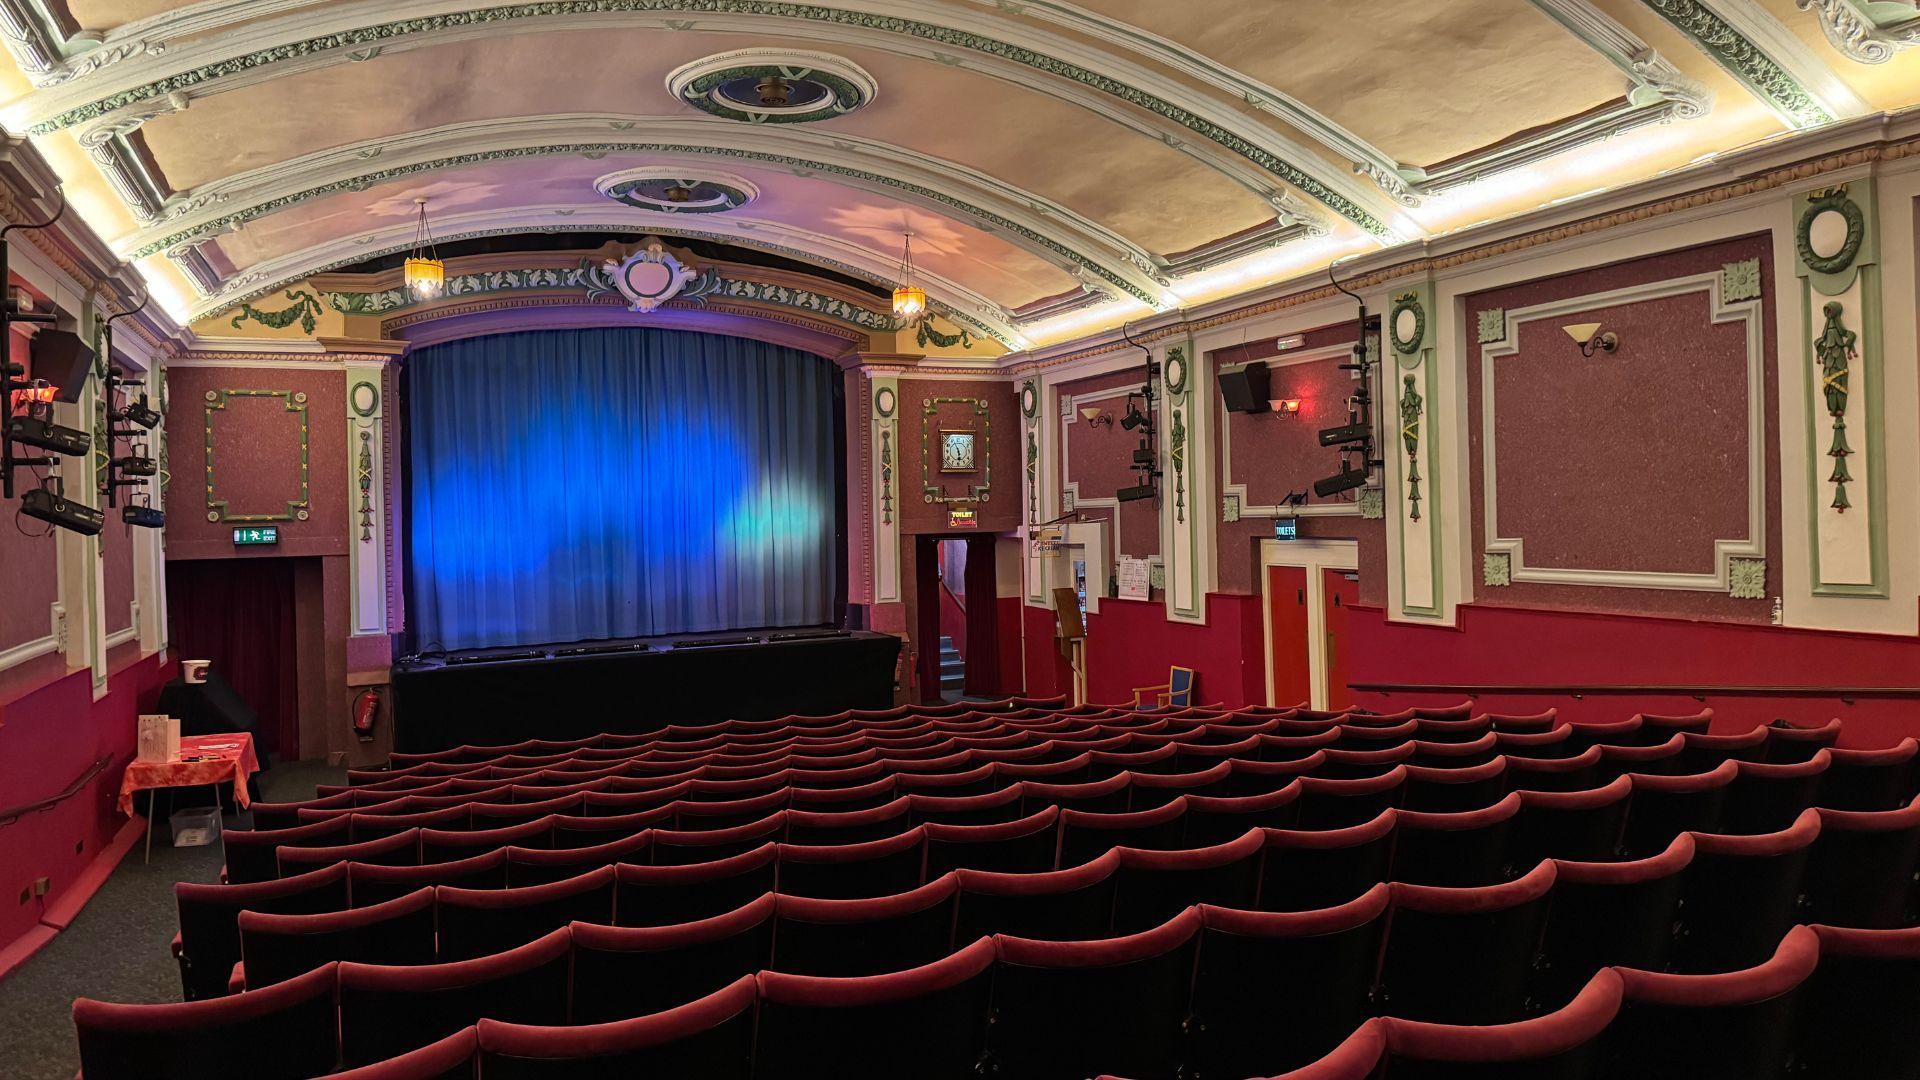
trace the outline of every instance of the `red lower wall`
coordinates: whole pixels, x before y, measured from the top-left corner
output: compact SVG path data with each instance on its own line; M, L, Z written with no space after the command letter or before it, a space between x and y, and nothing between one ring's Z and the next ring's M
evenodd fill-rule
M73 893L77 884L83 893L98 885L98 872L89 881L88 869L128 821L115 807L122 770L134 753L137 715L155 704L160 687L172 677L176 665L156 655L134 661L110 676L107 696L93 701L90 671L82 669L0 707L0 804L17 805L56 795L104 755L108 766L77 794L52 808L0 825L0 955L38 929L49 916L64 926L61 910L86 899ZM47 896L19 903L20 891L40 876L51 879Z
M1920 639L1674 619L1462 605L1456 629L1387 623L1379 609L1352 608L1352 682L1508 685L1735 685L1781 687L1920 687ZM1920 697L1845 699L1811 690L1795 696L1707 695L1703 701L1687 695L1630 693L1587 694L1481 693L1474 698L1478 710L1523 713L1556 708L1563 720L1598 721L1622 719L1636 712L1689 713L1712 707L1717 731L1741 731L1777 718L1816 724L1837 716L1845 722L1842 745L1866 747L1890 745L1909 735L1920 736ZM1355 693L1356 705L1391 712L1414 705L1458 703L1459 693L1407 692Z
M1134 688L1166 682L1171 664L1195 668L1199 701L1236 707L1265 704L1264 632L1259 596L1209 594L1209 622L1205 625L1170 622L1163 602L1102 598L1099 612L1088 614L1086 653L1088 699L1100 703L1130 703ZM1034 696L1071 692L1072 674L1057 648L1053 614L1045 609L1023 606L1025 628L1026 692Z

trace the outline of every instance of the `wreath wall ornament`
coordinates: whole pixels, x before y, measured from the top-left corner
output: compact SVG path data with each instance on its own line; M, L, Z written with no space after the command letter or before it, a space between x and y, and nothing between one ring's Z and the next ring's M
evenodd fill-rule
M1411 355L1418 350L1426 335L1426 313L1416 293L1408 292L1396 296L1389 312L1388 330L1395 351L1403 355Z
M1866 238L1865 212L1848 196L1846 185L1810 193L1808 205L1796 224L1795 241L1800 260L1810 269L1820 274L1839 274L1848 269L1859 255Z

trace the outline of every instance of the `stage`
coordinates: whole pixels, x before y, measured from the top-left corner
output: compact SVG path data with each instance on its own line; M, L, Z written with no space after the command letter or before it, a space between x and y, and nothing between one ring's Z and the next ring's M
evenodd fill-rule
M482 650L405 659L394 665L395 751L419 753L462 745L503 745L531 738L575 739L601 732L642 733L673 723L705 723L732 718L769 719L793 713L830 714L850 708L883 709L891 706L900 639L889 634L808 629L766 629ZM726 642L691 647L688 642Z

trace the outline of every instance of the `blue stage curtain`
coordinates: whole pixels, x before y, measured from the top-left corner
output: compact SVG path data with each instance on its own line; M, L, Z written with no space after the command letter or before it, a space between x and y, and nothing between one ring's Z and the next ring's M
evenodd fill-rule
M612 328L511 333L421 348L408 359L408 620L418 647L452 649L833 622L838 586L834 366L817 356L752 340L664 329Z

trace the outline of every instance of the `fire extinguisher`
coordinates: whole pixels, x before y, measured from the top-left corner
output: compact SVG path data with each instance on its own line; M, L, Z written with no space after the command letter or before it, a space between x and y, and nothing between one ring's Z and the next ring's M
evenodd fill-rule
M361 742L369 742L373 740L374 730L378 719L381 697L378 690L369 688L360 692L354 702L352 723L356 734Z

